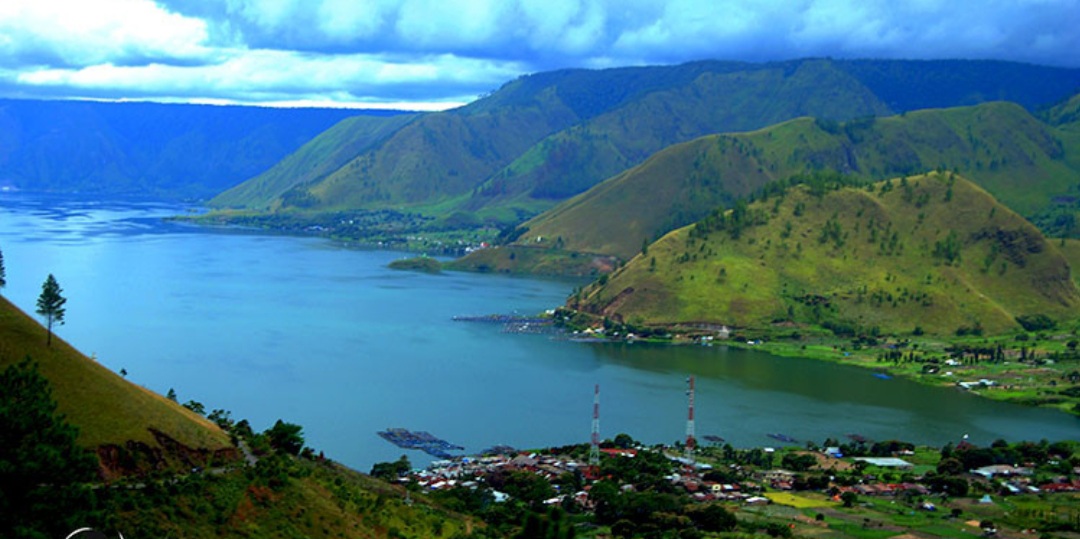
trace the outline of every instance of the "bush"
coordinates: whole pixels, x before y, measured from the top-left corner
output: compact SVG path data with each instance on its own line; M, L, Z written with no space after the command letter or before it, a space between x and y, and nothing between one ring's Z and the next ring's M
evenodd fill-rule
M1027 331L1031 332L1047 330L1053 329L1056 326L1056 322L1048 316L1044 314L1033 314L1029 315L1023 315L1016 317L1016 321Z

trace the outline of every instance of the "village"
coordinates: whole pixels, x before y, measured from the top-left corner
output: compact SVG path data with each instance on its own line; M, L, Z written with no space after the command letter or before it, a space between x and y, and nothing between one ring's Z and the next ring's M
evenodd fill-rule
M393 480L405 487L408 496L432 496L440 499L481 498L490 506L514 504L535 512L561 511L609 527L623 520L638 526L668 526L662 515L676 508L692 516L695 507L722 506L741 523L750 516L762 527L778 514L790 531L802 526L843 526L846 519L862 520L858 525L888 527L890 512L878 513L882 508L902 514L922 514L966 528L972 534L1011 536L1001 513L1022 500L1039 500L1060 510L1049 514L1054 527L1076 530L1080 506L1080 458L1074 442L995 442L989 447L977 447L966 440L940 448L917 447L901 441L849 441L825 440L827 444L740 449L716 441L687 450L687 444L645 446L624 434L600 443L597 452L589 443L531 451L514 451L505 446L483 455L436 460L424 469L409 470ZM1048 525L1014 524L1017 533Z

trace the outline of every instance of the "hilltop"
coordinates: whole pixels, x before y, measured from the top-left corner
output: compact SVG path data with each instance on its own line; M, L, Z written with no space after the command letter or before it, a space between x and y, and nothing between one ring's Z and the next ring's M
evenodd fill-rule
M550 258L565 260L571 253L590 253L627 260L647 242L704 217L717 206L728 207L771 182L810 170L833 170L868 181L938 169L954 171L981 185L1007 207L1038 222L1046 231L1065 236L1076 235L1080 176L1080 139L1061 129L1043 123L1016 104L996 102L967 107L923 110L884 118L866 118L842 123L804 117L752 132L711 135L666 148L640 165L626 171L524 223L515 232L516 240L509 248L481 251L457 263L462 268L482 265L498 270L536 271L536 260L551 265Z
M217 207L290 219L297 214L309 217L335 213L318 225L326 227L347 219L341 212L407 211L430 219L418 228L454 226L469 228L516 224L641 162L665 147L712 133L751 130L799 117L812 116L834 121L907 112L918 108L968 105L1001 98L1032 108L1059 101L1080 86L1080 71L998 62L944 61L847 61L808 59L760 64L706 61L678 65L595 70L566 70L528 75L510 82L488 96L456 110L420 115L380 137L357 139L341 129L298 151L285 162L211 201ZM316 164L317 172L307 172L295 166L300 162Z
M638 326L706 324L762 329L778 324L822 326L841 334L951 334L962 331L998 333L1020 327L1017 319L1042 315L1054 320L1075 319L1080 297L1066 260L1053 242L1048 242L1036 228L973 183L953 173L933 173L865 185L838 175L817 175L799 178L792 187L768 189L752 203L739 202L733 210L717 210L697 223L669 233L637 254L624 266L573 296L568 305L582 312Z

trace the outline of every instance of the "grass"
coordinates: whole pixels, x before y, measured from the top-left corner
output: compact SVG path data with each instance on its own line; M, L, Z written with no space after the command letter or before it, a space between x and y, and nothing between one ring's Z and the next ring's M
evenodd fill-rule
M131 383L80 353L54 334L52 347L46 347L46 332L44 328L5 299L0 296L0 367L6 367L28 357L36 361L42 374L49 379L60 412L79 429L79 444L91 448L106 444L123 445L130 441L143 442L155 448L159 445L149 429L157 429L188 447L214 449L231 447L228 436L208 420L153 392Z
M810 497L803 495L798 495L786 492L768 492L763 495L774 503L794 507L798 509L816 508L823 507L832 507L839 506L840 503L820 497Z

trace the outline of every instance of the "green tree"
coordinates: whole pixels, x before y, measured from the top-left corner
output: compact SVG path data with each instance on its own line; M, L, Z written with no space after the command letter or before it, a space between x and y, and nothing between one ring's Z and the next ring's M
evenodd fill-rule
M841 494L841 498L844 507L852 507L858 499L858 495L851 491L847 491Z
M49 274L42 286L42 291L37 301L37 313L46 319L47 331L47 346L51 346L52 328L54 324L59 325L63 325L64 321L65 310L64 306L67 300L62 295L63 291L53 275Z
M92 493L85 483L94 480L97 470L97 461L93 454L76 444L77 430L56 413L57 404L52 398L48 380L38 372L37 365L28 358L18 364L9 366L0 373L0 537L62 537L78 525L85 525L92 505Z
M295 455L299 454L304 444L304 438L302 434L302 427L296 424L286 423L279 419L274 426L266 431L271 446L277 450L290 454Z
M700 508L696 508L687 514L699 529L706 531L713 532L724 532L734 530L738 524L735 515L719 504L711 504Z
M402 455L396 462L382 462L374 464L369 475L388 481L392 481L407 474L412 468L411 464L406 455Z
M0 288L6 287L6 271L4 263L3 254L0 250Z

